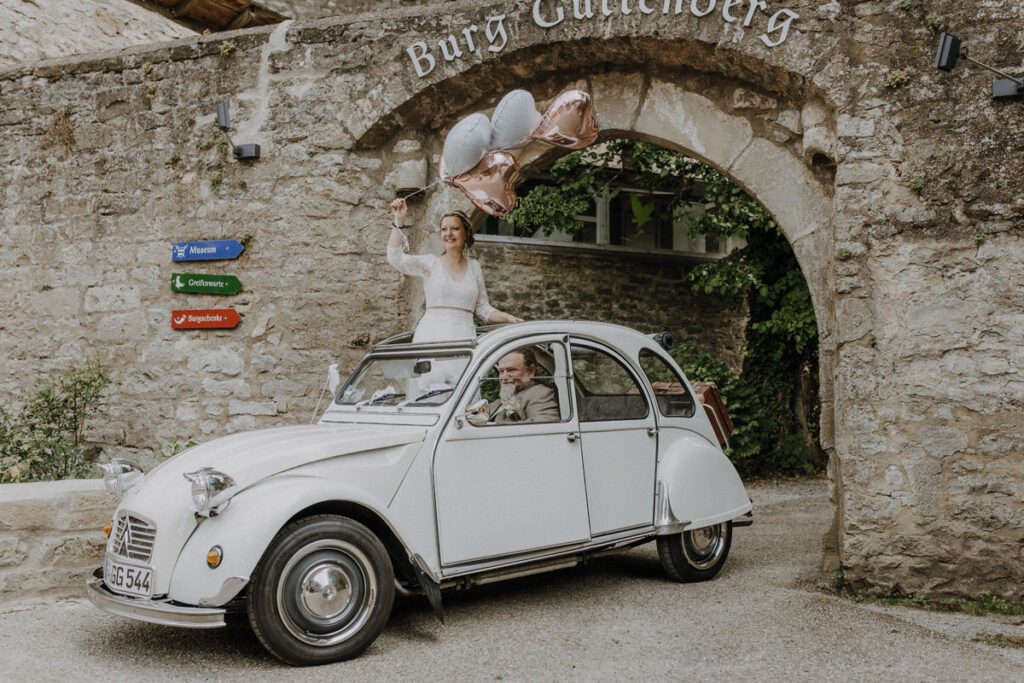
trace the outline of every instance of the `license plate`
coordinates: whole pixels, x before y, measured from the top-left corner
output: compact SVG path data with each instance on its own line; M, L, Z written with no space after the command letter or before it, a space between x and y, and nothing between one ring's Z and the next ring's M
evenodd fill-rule
M151 583L152 577L152 567L129 564L117 561L107 557L105 561L104 572L104 582L108 588L117 592L142 597L150 597L152 593Z

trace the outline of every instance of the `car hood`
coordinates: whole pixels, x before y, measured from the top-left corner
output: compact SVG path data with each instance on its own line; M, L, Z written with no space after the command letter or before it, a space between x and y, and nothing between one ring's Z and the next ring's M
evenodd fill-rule
M283 427L252 431L226 436L190 449L172 458L152 471L131 497L140 498L166 486L180 487L184 491L190 490L182 475L206 467L211 467L231 476L237 484L236 493L270 476L324 459L405 445L422 441L427 431L422 427L339 424Z
M198 523L193 511L189 484L182 476L203 467L212 467L235 479L232 496L277 474L327 459L352 457L352 477L357 486L368 484L367 473L388 473L387 480L397 485L412 460L409 451L425 438L427 430L422 427L363 425L345 425L323 425L277 428L241 433L221 438L185 451L162 464L147 475L142 484L127 493L118 508L154 527L156 534L149 560L144 562L154 567L153 582L155 596L166 593L176 558ZM118 539L112 533L107 546L108 552L113 552Z

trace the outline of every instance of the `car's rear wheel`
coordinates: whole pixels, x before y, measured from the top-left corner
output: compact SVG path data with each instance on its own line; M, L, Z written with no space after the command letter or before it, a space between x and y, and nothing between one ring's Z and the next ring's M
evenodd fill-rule
M278 533L255 571L248 602L249 621L259 640L271 654L291 665L313 665L348 659L359 654L373 642L387 622L394 602L394 573L388 554L380 540L366 527L351 519L330 515L320 515L294 521Z
M704 581L712 578L720 571L728 556L731 545L732 533L731 521L706 527L658 537L657 542L659 558L664 569L672 579L682 582Z

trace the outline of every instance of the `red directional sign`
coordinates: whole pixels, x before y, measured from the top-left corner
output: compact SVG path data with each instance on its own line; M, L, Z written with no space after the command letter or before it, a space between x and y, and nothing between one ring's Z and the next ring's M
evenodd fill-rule
M173 310L171 314L171 327L176 330L189 329L232 328L236 327L241 319L238 313L233 309L194 309L192 310Z

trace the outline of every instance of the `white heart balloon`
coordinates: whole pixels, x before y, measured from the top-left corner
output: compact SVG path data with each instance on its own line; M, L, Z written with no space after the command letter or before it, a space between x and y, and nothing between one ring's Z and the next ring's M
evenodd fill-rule
M542 116L537 110L536 104L532 94L524 90L513 90L503 97L496 107L491 118L491 125L492 129L489 147L491 150L504 149L511 149L525 144L527 138L537 127L541 123Z
M487 116L481 113L475 113L461 120L453 127L446 137L442 154L446 171L452 177L460 175L476 166L487 152L491 134L491 125Z

